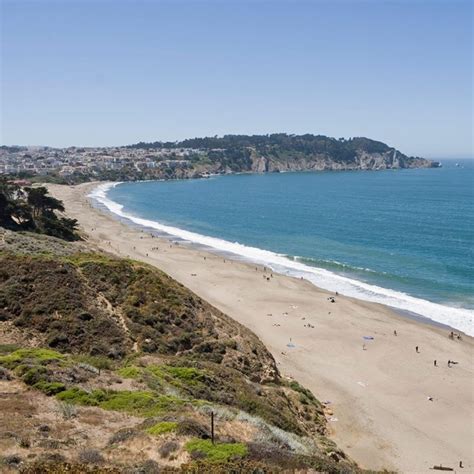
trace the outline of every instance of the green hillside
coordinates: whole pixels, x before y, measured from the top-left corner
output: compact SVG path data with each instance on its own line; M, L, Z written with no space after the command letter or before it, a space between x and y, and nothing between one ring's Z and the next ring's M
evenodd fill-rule
M281 376L271 355L255 335L158 270L141 263L91 252L84 243L71 243L42 235L1 230L0 238L0 387L7 395L0 400L0 451L5 472L96 472L183 472L290 472L294 469L310 472L360 472L326 436L326 424L323 407L311 393L296 382ZM215 417L215 443L210 442L210 413Z

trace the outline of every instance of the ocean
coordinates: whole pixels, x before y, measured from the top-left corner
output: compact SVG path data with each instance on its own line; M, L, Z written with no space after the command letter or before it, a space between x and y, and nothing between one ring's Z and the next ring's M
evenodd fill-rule
M223 252L232 253L235 257L263 264L277 272L305 278L319 287L357 298L384 304L419 315L474 335L474 268L473 264L474 220L474 160L453 161L447 159L439 169L333 172L310 172L232 175L192 180L112 183L99 186L91 195L98 205L106 207L109 211L138 225Z

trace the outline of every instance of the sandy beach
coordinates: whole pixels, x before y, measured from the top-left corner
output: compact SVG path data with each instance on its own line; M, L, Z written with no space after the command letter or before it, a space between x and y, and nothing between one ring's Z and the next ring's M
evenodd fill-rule
M312 391L319 400L327 403L330 435L361 467L422 473L437 465L452 467L458 472L474 472L474 396L473 339L465 335L460 340L448 338L449 330L403 317L386 307L336 295L334 304L327 298L334 295L305 281L267 272L262 267L237 261L184 244L177 245L163 238L152 238L150 234L127 225L92 207L86 196L96 184L74 186L47 185L51 193L64 202L68 216L78 219L81 229L88 237L89 242L99 249L146 262L161 269L221 310L256 333L274 356L282 373L297 380ZM448 360L458 361L448 368ZM465 469L458 468L461 460Z

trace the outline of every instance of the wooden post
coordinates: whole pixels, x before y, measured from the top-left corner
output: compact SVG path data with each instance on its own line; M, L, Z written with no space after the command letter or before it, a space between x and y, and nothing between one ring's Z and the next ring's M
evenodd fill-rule
M211 411L211 439L213 445L214 443L214 412Z

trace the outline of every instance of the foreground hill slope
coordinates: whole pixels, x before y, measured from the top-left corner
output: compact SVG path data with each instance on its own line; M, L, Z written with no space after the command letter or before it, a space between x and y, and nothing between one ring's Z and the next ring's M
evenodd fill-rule
M0 230L0 434L1 469L6 472L156 472L163 468L168 472L280 472L298 469L302 472L361 472L326 436L324 408L307 389L281 376L271 355L253 333L220 312L163 273L144 264L93 252L84 243L69 243L50 237ZM210 413L215 417L215 445L210 441Z

